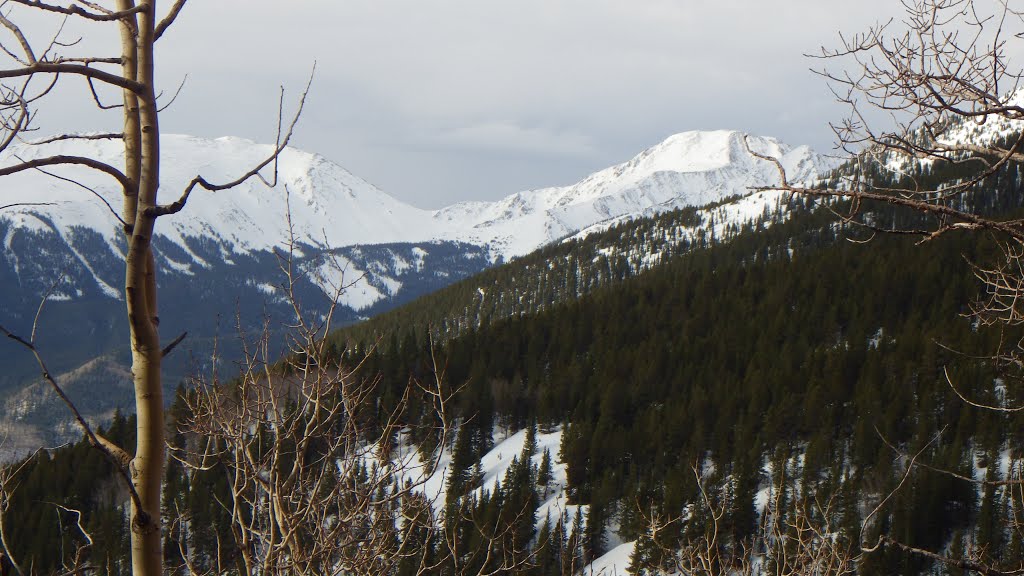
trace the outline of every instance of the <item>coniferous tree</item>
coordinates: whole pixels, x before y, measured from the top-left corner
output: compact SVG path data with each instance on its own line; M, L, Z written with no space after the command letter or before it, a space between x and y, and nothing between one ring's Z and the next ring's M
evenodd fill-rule
M548 448L545 448L537 473L537 484L543 488L545 488L545 494L546 496L548 486L552 479L552 467L550 451Z

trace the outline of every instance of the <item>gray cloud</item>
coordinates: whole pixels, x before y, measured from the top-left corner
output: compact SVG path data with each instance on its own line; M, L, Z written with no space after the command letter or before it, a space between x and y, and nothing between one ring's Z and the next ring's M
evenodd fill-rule
M737 128L826 149L832 140L826 123L842 114L822 81L807 70L814 64L801 55L837 42L839 30L855 31L896 14L900 4L891 0L787 0L781 3L752 0L434 0L339 1L335 0L219 0L191 3L159 48L160 81L171 92L187 73L186 89L163 119L163 130L210 136L230 134L266 141L273 138L279 84L295 96L316 60L317 76L295 145L322 153L398 197L428 208L467 198L493 198L525 188L571 183L587 173L624 160L673 133L691 129ZM80 105L85 87L75 86L41 116L44 130L62 128L103 130L117 124L116 115L99 116ZM89 26L85 35L99 46L116 45L92 37L104 27Z
M506 151L515 154L562 157L586 157L595 153L595 148L588 138L578 133L548 129L540 127L524 127L514 123L502 122L488 122L464 126L440 133L431 139L438 144L451 146L457 149Z

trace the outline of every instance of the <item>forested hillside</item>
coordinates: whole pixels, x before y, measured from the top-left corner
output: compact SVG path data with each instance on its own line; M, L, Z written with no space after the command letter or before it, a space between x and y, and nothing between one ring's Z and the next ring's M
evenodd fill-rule
M339 342L348 339L368 341L405 332L429 332L436 338L444 340L509 317L534 314L553 305L573 300L599 287L617 283L693 250L727 242L743 231L760 230L776 222L784 221L793 210L805 210L805 204L799 199L786 198L776 193L756 193L743 198L733 197L706 206L682 208L646 218L620 220L594 231L564 239L515 260L510 264L489 269L402 306L340 331L332 337ZM748 218L743 216L753 208L757 212Z
M939 568L892 545L861 556L859 544L895 533L903 544L1012 564L1024 553L1024 541L1013 526L1021 505L1008 485L983 486L920 466L907 468L909 454L921 463L976 479L1004 480L1017 471L1023 414L973 408L956 395L1000 407L1024 404L1024 392L984 358L1004 342L1018 342L1019 333L982 328L969 317L971 303L981 295L967 263L999 256L985 236L948 234L923 243L901 235L878 235L836 222L845 205L818 206L790 201L721 237L665 232L693 230L701 216L689 210L618 225L597 236L561 243L416 302L377 321L333 336L334 353L375 383L371 401L354 415L377 427L403 405L400 422L411 431L400 438L425 457L443 452L447 464L446 533L468 550L481 547L479 526L509 526L507 546L524 560L514 572L526 574L569 573L621 542L635 541L632 571L653 574L714 524L720 529L720 549L771 556L763 527L766 518L805 518L830 526L827 538L849 554L860 574L925 573ZM188 554L207 568L241 553L220 543L230 540L227 461L196 474L171 466L165 499L189 511ZM501 437L522 429L561 433L561 447L544 466L535 450L520 454L497 486L481 490L481 460ZM75 478L83 522L94 531L108 530L112 507L110 470L90 465ZM50 506L17 504L35 528L10 535L15 553L59 548L68 520ZM49 467L64 469L83 458L82 445L40 455L20 469L18 498L47 503L70 491L64 486L40 487L30 479ZM430 397L416 395L404 405L410 380L424 382L443 372L445 387L459 390L445 416L457 432L441 447L429 433ZM992 212L1018 211L1020 178L1013 164L988 181L985 195L967 199ZM569 505L582 505L577 517L536 518L552 467L564 471ZM92 550L110 573L125 571L123 540L114 536ZM877 226L913 225L916 215L877 210L872 217ZM916 173L920 179L955 179L955 168ZM652 538L651 517L674 519ZM432 549L444 543L436 534L417 544ZM440 560L433 573L453 573L456 567ZM59 570L57 557L37 570ZM178 436L175 446L202 441ZM872 512L901 483L902 489Z
M999 256L997 247L982 237L952 235L921 243L907 236L874 236L867 230L837 226L834 215L848 207L838 205L804 212L788 221L764 217L727 241L681 254L634 278L626 253L651 237L648 231L670 229L678 214L612 229L568 269L534 265L526 275L512 266L490 274L505 273L509 308L502 320L473 328L471 309L464 334L435 349L453 386L464 385L460 405L466 464L474 462L489 450L492 429L564 427L561 457L567 467L571 501L591 505L587 525L588 558L604 553L606 540L642 540L647 527L636 512L653 508L672 518L700 501L692 466L705 469L707 482L720 487L727 529L735 546L758 533L767 494L773 490L827 502L839 535L855 554L864 515L902 479L907 454L918 454L930 465L978 479L1003 479L1014 473L1021 441L1019 416L971 407L955 393L988 405L1019 405L1021 391L1005 384L994 364L981 359L1016 337L1010 332L981 329L970 317L971 304L982 296L967 264ZM898 533L906 545L935 549L970 546L995 561L1013 562L1021 549L1020 533L1008 528L1017 508L1007 487L980 487L947 475L914 469L907 488L869 526L875 532ZM386 375L385 388L398 389L413 366L429 366L425 323L406 320L410 328L377 343L368 366ZM1019 167L1012 165L987 181L986 193L965 199L983 214L1018 210ZM927 562L893 548L863 558L864 573L910 573L929 568ZM558 290L579 275L592 277L610 269L602 286L586 296ZM879 227L911 227L919 216L886 210L872 217ZM956 179L960 168L941 166L908 174L924 182ZM416 304L395 313L429 318L458 287L420 308ZM540 308L531 304L545 286L554 286L564 303ZM703 523L679 523L675 545L701 532ZM549 256L587 249L590 240L549 249ZM641 550L639 561L657 563L660 554ZM348 341L352 350L366 350L373 341ZM476 277L462 284L463 290L486 282Z
M646 527L635 518L637 501L671 514L698 500L691 465L714 466L713 483L729 486L727 524L737 542L754 535L758 520L756 497L773 480L764 471L785 469L788 490L839 498L844 538L857 541L864 502L873 502L899 481L899 456L886 442L913 453L928 445L927 460L971 476L973 462L995 462L1022 439L1003 431L1021 429L1018 419L969 408L954 395L943 375L946 367L964 395L993 402L997 393L993 370L947 349L979 353L995 347L997 334L976 332L964 314L976 293L963 257L978 257L977 246L949 239L919 247L905 238L880 238L870 245L847 243L829 226L801 232L805 221L740 236L727 245L699 251L626 282L534 316L508 319L457 338L439 349L452 384L465 384L460 403L472 463L487 451L493 426L518 429L537 421L542 427L566 426L562 447L573 501L591 505L588 525L592 558L604 552L604 531L616 525L623 540L637 539ZM891 511L887 521L904 525L912 543L933 546L976 524L980 510L1006 512L1008 501L992 490L979 497L971 484L923 474L912 478L917 485ZM425 346L408 334L397 350L385 344L368 365L390 377L385 386L399 388L416 357L426 366ZM896 557L882 564L901 573L912 571ZM1019 390L1005 389L1005 401L1016 406Z

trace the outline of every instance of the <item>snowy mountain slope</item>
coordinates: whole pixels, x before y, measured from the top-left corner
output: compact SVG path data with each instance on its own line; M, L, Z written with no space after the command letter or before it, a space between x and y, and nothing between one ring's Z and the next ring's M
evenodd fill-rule
M181 246L184 238L211 236L239 253L279 246L289 237L285 217L289 203L297 240L315 245L324 243L332 247L423 240L420 222L429 219L429 213L398 201L321 156L289 148L282 153L279 164L279 185L274 190L255 178L230 191L213 193L197 190L182 213L160 219L158 234ZM226 182L238 177L270 154L274 147L232 137L211 140L179 135L162 136L161 202L174 201L194 176L201 175L211 182ZM14 208L14 213L43 215L62 230L74 225L95 229L116 245L117 221L101 200L66 182L29 170L5 178L0 202L50 202L54 205ZM122 156L121 141L64 141L42 146L17 144L0 156L0 165L58 154L94 157L117 166ZM73 167L47 170L78 180L96 190L115 210L120 210L120 188L111 177L85 168ZM270 166L262 174L272 179Z
M241 254L255 257L286 245L290 235L286 215L290 212L296 243L307 246L300 256L313 258L318 251L361 245L423 243L455 235L434 232L429 212L400 202L320 156L288 148L280 157L277 186L272 188L256 177L230 191L213 193L197 189L183 212L159 220L156 243L160 246L161 278L207 274L220 265L232 266ZM26 260L37 257L40 243L27 240L46 237L48 245L68 248L51 263L50 279L70 262L74 268L85 270L56 292L56 298L76 298L97 288L108 298L119 299L119 270L108 262L123 259L124 247L118 216L121 192L118 183L106 174L79 167L48 168L56 176L74 179L96 193L40 172L26 171L5 178L0 193L0 205L24 203L0 212L5 261L17 283L32 286L35 297L44 293L47 283L22 273ZM165 135L162 142L161 202L172 202L198 173L211 182L229 182L268 156L273 147L235 138L209 140L177 135ZM391 263L404 271L408 269L391 254L382 263L340 256L329 267L311 261L309 269L324 289L333 283L354 284L342 295L342 303L358 311L397 297L403 286L399 272L386 273ZM64 141L42 146L17 144L0 157L0 165L56 154L94 157L117 166L122 153L119 141ZM83 232L95 237L88 250L76 248L75 236ZM439 270L440 277L452 280L462 277L449 270ZM474 260L478 249L464 246L467 255ZM483 260L464 273L472 273L487 264ZM263 172L268 181L274 178L270 166ZM277 268L270 258L268 271Z
M168 362L170 387L193 370L192 358L203 359L215 335L232 336L232 316L259 324L265 315L284 319L290 311L279 287L283 280L278 253L285 249L290 233L285 215L290 209L296 259L302 278L298 291L303 299L322 307L335 286L346 285L337 320L348 323L378 313L564 237L626 219L743 195L716 212L715 228L760 212L773 200L762 195L747 195L748 187L775 181L775 166L748 155L740 132L719 131L676 134L625 163L594 173L576 184L517 193L496 202L462 203L431 212L398 201L321 156L288 148L280 157L276 188L254 178L234 190L216 193L196 189L183 212L160 219L153 243L158 262L163 316L161 331L170 337L186 330L190 335L179 356ZM116 179L84 167L49 167L46 172L27 171L0 179L0 206L15 204L0 211L0 321L19 332L28 330L40 299L61 276L48 305L41 338L53 338L53 370L70 373L103 354L121 362L124 334L120 328L124 246L119 219L121 191ZM161 202L172 202L198 173L213 183L232 180L266 157L273 147L235 138L206 139L177 135L162 136ZM0 155L0 165L57 154L93 157L117 166L123 153L117 141L63 141L41 146L19 143ZM790 148L770 138L749 137L753 149L782 158L794 181L814 177L830 163L805 148ZM14 391L28 381L36 369L12 348L0 344L0 355L9 367L0 377L0 392ZM128 394L110 394L96 414L118 405L128 408ZM10 415L31 413L27 407ZM262 174L272 180L269 166Z
M602 222L628 216L649 215L687 206L701 206L733 196L749 194L749 187L778 182L777 169L770 163L756 158L747 152L743 133L735 131L695 132L678 133L626 162L595 173L570 186L521 192L494 203L462 203L437 211L432 218L458 231L458 240L487 244L507 258L527 253L540 246ZM812 180L833 166L833 162L804 146L791 148L771 138L749 136L751 150L779 158L793 182Z
M986 145L998 140L1017 134L1024 128L1024 123L1019 120L1013 120L1001 115L988 115L971 118L951 116L945 130L941 131L938 137L939 142L952 145L963 143L971 143L977 145ZM1019 106L1024 105L1024 88L1005 94L1004 103L1011 106ZM967 104L963 103L961 107L971 109Z
M934 144L955 148L959 145L968 144L975 146L993 146L1004 148L1012 146L1014 140L1024 129L1024 121L996 114L973 117L968 117L946 114L942 120L928 127L919 125L905 135L909 140L930 149ZM872 156L882 168L896 175L913 175L915 170L933 166L937 159L929 157L915 157L897 149L890 149L883 152L876 152L882 147L875 147L875 153L870 147L866 152L868 156ZM1007 95L1004 100L1006 105L1024 106L1024 88ZM941 154L963 158L971 154L962 150L955 152L944 152ZM966 103L962 103L961 108L968 110L973 108Z
M590 505L569 504L566 466L559 454L563 430L559 427L547 432L537 432L535 448L531 455L531 465L535 470L540 468L545 450L552 459L551 477L546 486L534 486L538 494L538 505L533 517L535 533L540 533L543 525L553 526L560 521L569 526L578 512L585 523ZM468 496L478 499L488 493L493 495L501 483L505 481L514 459L522 455L526 444L527 430L523 429L506 436L496 429L494 436L494 445L474 466L481 474L470 488ZM444 514L448 479L454 472L451 465L451 449L445 449L439 458L438 465L426 479L421 476L422 462L413 448L407 448L411 451L408 455L400 454L398 458L407 458L409 480L419 484L418 489L432 504L439 514ZM624 543L612 529L606 535L610 543L608 552L587 565L582 574L598 576L628 576L634 541Z
M321 249L390 243L459 242L486 248L492 261L518 256L598 223L629 216L648 215L684 206L696 206L747 193L749 187L773 182L777 178L774 166L747 153L740 131L679 133L620 165L597 172L570 186L521 192L496 202L462 203L431 212L398 201L321 156L288 148L280 157L276 189L255 178L230 191L214 193L196 190L184 212L161 219L156 231L166 245L164 267L174 274L191 275L211 266L194 248L197 243L212 247L228 265L232 255L268 251L285 244L290 234L285 214L290 212L296 242ZM3 210L5 258L18 276L22 261L11 245L18 233L52 233L72 247L72 231L81 228L99 234L111 255L119 258L124 252L117 217L121 193L116 181L105 174L80 167L49 169L55 174L76 180L94 190L96 195L41 172L28 171L6 177L0 192L0 204L29 203ZM273 147L235 138L206 139L177 135L163 136L162 201L171 202L197 173L214 182L230 181L267 156ZM64 141L42 146L17 144L0 157L0 165L56 154L96 157L117 166L121 153L119 141ZM830 165L805 147L790 148L770 138L749 137L753 150L779 157L795 182L814 178ZM396 294L401 285L354 265L346 272L364 284L352 289L347 303L358 311ZM94 272L94 282L105 295L118 299L117 278ZM72 251L72 259L93 272L95 252ZM83 286L61 295L72 298ZM329 271L340 279L341 268ZM272 180L270 167L263 174Z

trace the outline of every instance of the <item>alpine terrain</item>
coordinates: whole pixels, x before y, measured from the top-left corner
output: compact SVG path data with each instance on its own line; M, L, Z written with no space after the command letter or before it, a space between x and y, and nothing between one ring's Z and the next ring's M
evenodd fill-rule
M718 221L710 220L712 230L752 219L777 203L777 194L749 193L749 187L775 182L777 169L747 152L744 134L736 131L680 132L623 163L597 172L572 185L520 192L495 202L464 202L432 211L402 203L320 155L288 148L275 168L229 192L195 192L184 212L162 220L153 244L157 248L163 331L170 338L187 331L188 338L167 360L170 387L197 371L210 370L209 358L216 338L223 361L232 359L237 333L261 326L265 317L281 318L290 313L284 297L287 263L295 264L294 289L305 305L324 310L335 293L340 294L339 322L348 323L374 315L456 281L569 236L587 234L622 221L681 208L717 203ZM0 265L0 318L15 331L29 331L44 295L47 301L39 319L40 348L77 403L91 418L108 418L115 407L131 408L125 336L119 328L124 305L117 287L123 272L124 245L118 217L120 186L106 174L74 167L21 173L6 177L0 195L0 226L4 249ZM0 349L7 369L0 376L4 420L22 446L6 446L16 450L77 435L65 411L38 381L33 358L6 342ZM163 136L162 190L173 197L197 174L212 182L232 180L269 155L273 147L231 137L209 140L180 135ZM124 149L118 141L72 140L38 145L23 143L9 147L0 163L58 154L117 159ZM749 136L751 150L779 158L794 181L819 177L831 162L806 147L791 148L771 138Z

